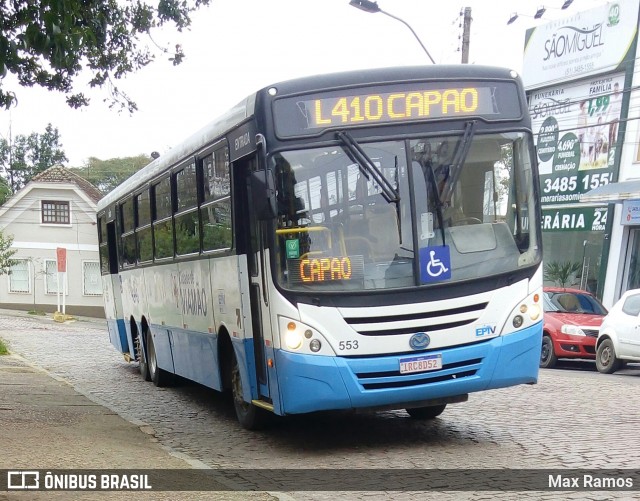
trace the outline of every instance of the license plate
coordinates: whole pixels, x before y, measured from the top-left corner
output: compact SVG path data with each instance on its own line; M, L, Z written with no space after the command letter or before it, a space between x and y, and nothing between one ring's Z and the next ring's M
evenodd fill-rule
M435 355L422 356L400 359L400 372L401 374L422 372L434 370L442 368L442 354L433 354Z

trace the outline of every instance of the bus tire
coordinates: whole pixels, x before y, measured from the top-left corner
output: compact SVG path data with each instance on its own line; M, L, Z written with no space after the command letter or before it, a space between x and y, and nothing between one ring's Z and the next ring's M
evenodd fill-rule
M542 340L541 355L539 366L541 368L554 368L556 364L558 359L555 354L552 340L550 336L544 335Z
M446 408L447 404L443 404L441 405L425 407L411 408L405 409L412 419L426 420L433 419L440 415Z
M233 353L232 358L230 379L231 383L232 396L236 415L239 422L242 427L248 430L257 430L265 427L267 416L266 411L257 407L251 403L244 401L242 387L242 379L235 353Z
M143 341L142 337L138 332L135 342L139 360L139 369L140 373L145 381L151 381L151 377L147 361L147 357L146 352Z
M170 373L158 367L153 337L149 330L146 337L147 341L146 348L147 346L147 363L151 381L158 387L162 387L170 385L172 378Z

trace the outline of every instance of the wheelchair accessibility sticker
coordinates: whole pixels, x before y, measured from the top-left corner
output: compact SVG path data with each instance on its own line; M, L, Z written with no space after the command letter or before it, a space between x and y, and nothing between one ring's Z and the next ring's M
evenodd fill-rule
M449 246L435 246L431 247L421 248L419 252L420 261L421 279L421 283L427 283L451 279L450 249Z

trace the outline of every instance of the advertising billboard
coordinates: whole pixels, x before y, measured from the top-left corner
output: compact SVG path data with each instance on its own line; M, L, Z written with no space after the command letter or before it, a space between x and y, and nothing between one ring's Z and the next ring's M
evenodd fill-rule
M525 45L523 71L523 80L527 90L538 88L563 81L581 79L592 75L615 71L625 59L634 57L630 52L638 26L638 11L640 3L636 0L618 0L586 11L527 30Z
M529 106L535 138L541 181L541 204L553 204L576 203L580 201L580 195L612 181L615 170L615 153L618 140L618 128L622 110L621 104L624 85L624 72L536 90L529 93Z

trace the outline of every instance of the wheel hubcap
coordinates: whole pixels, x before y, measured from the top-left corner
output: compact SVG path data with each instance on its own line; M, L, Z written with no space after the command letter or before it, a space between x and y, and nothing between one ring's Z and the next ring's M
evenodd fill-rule
M610 348L607 347L602 350L600 359L603 366L607 366L610 364L611 360L611 352Z
M549 344L548 341L544 341L542 345L541 356L541 360L544 362L548 359L550 352Z

